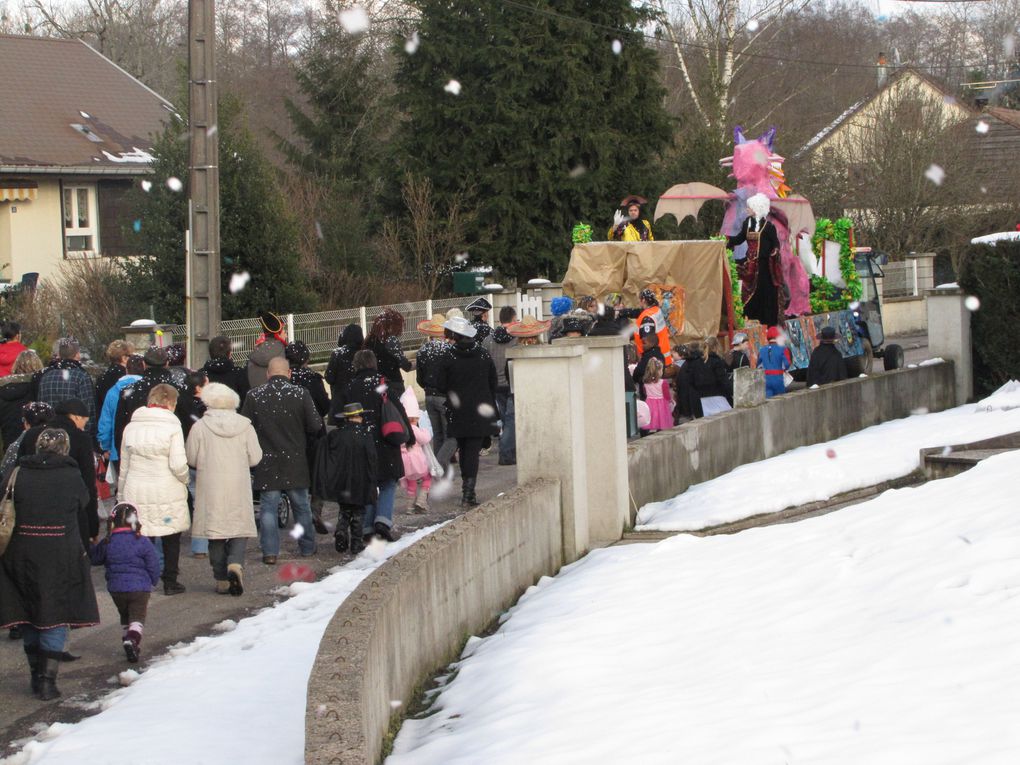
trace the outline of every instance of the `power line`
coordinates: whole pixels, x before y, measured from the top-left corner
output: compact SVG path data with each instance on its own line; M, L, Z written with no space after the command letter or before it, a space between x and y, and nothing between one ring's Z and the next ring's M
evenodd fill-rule
M549 9L540 8L513 0L503 0L504 5L534 14L585 25L589 27L619 34L635 34L646 39L662 42L664 38L637 30L621 28L595 22ZM881 64L866 64L851 62L842 62L824 61L778 56L770 54L741 51L738 55L749 58L809 66L867 70L874 71L885 66ZM713 47L692 42L677 41L680 47L711 52L717 52ZM951 69L971 69L974 65L958 64L951 64L940 68ZM956 0L911 0L918 2L952 2ZM984 66L1002 66L1004 62L993 62ZM988 0L960 0L964 2L985 2Z

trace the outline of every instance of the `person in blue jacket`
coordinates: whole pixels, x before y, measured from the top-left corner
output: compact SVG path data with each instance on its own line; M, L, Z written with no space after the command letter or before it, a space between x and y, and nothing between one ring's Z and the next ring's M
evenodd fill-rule
M97 427L97 435L101 450L107 454L110 462L115 463L120 462L115 441L115 423L117 408L124 394L124 389L140 379L145 369L145 364L142 356L134 354L128 357L126 364L126 374L116 380L107 393L101 407L99 421Z
M107 588L118 610L123 631L122 645L129 663L137 663L140 656L140 646L151 590L160 581L161 567L158 555L151 540L142 534L137 508L130 503L122 502L114 507L109 523L109 534L104 540L90 547L89 556L93 565L105 565Z
M777 342L780 336L780 331L778 327L774 326L768 328L767 333L768 344L759 349L758 356L758 366L765 370L766 398L784 394L786 390L784 378L784 372L789 369L791 364L788 350Z

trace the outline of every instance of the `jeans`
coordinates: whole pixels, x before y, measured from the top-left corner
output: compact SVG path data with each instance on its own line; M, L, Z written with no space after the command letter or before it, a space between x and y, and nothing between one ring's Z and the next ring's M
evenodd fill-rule
M303 532L298 542L299 550L302 555L307 556L314 554L316 547L315 535L311 513L308 488L290 488L281 490L260 490L260 513L259 538L263 556L278 556L280 551L280 539L277 518L277 513L282 494L286 494L290 501L295 523L301 525Z
M376 522L381 523L392 529L397 481L389 480L378 483L379 496L376 505L365 505L363 516L363 528L366 534L370 532Z
M208 540L200 537L191 536L191 554L204 554L208 553ZM196 479L196 469L189 469L190 476L188 485L189 495L189 507L192 511L192 521L193 519Z
M508 388L497 390L495 397L497 407L502 425L502 429L499 439L499 464L512 464L516 462L515 423L515 410L514 397Z
M241 537L238 538L208 540L208 549L209 559L216 581L228 581L227 568L229 564L244 565L247 542L247 538Z
M59 626L41 630L29 624L21 624L21 628L24 646L27 648L36 647L40 650L58 654L63 652L69 629L65 626Z
M446 410L445 406L446 400L446 396L427 395L425 399L426 403L426 412L429 418L433 433L432 448L437 455L441 449L446 438L447 424Z

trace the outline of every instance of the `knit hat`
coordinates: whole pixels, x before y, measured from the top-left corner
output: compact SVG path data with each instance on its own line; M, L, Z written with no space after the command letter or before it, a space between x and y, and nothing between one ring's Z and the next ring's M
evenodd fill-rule
M581 309L572 312L563 318L562 327L564 333L577 332L586 334L592 323L591 315Z
M168 359L168 355L165 349L155 345L151 345L144 354L143 358L147 366L152 367L161 367L166 366Z
M310 351L304 341L297 340L288 343L285 349L285 356L290 363L292 368L298 368L307 363L310 358Z
M265 334L278 334L284 330L284 324L281 318L277 315L268 311L259 312L259 320Z
M780 329L776 326L772 326L767 329L766 336L768 340L772 340L777 339L780 335Z
M552 299L550 306L553 316L560 316L569 312L573 307L573 302L570 297L563 296Z
M643 300L651 305L656 306L658 305L658 300L654 293L651 289L646 288L641 290L639 294L639 299Z
M27 403L22 406L22 419L31 426L43 424L48 422L53 418L54 412L52 406L44 402L33 401Z

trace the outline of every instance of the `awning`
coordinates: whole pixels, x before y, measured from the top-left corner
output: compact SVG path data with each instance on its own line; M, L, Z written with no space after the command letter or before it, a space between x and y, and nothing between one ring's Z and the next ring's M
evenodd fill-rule
M37 199L38 185L35 181L0 181L0 202L30 201Z

